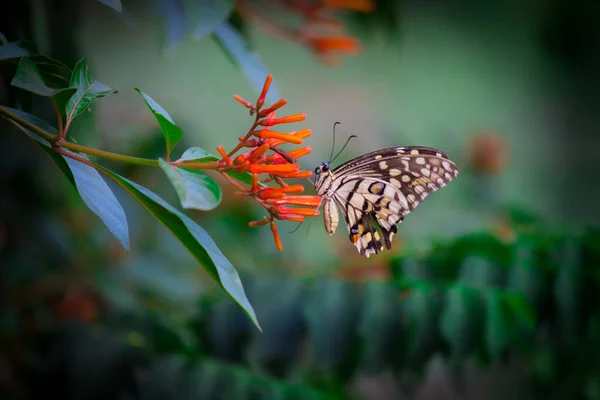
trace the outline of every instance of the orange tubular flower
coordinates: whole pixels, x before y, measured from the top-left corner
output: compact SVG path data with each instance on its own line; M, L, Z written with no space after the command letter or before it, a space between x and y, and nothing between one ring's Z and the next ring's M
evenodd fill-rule
M240 190L235 195L251 197L268 211L269 215L258 221L249 222L250 227L261 226L269 224L274 238L276 248L281 251L283 246L278 231L276 220L303 222L306 217L319 215L320 196L297 195L304 191L304 186L297 184L288 184L284 180L310 177L312 173L301 169L295 160L310 153L312 149L308 147L303 147L287 152L277 147L282 144L300 145L312 133L310 129L304 129L289 133L271 131L270 128L275 125L304 121L306 117L303 113L277 118L275 112L287 104L286 99L281 99L269 107L262 109L273 78L269 75L265 81L262 92L254 105L235 94L234 99L248 109L255 118L254 122L246 135L238 138L239 144L227 154L221 145L217 149L222 158L217 163L217 170ZM245 187L225 173L232 170L250 173L252 177L250 187ZM277 187L264 187L265 182L276 183ZM243 153L236 155L242 148L248 148ZM259 139L251 139L252 135Z

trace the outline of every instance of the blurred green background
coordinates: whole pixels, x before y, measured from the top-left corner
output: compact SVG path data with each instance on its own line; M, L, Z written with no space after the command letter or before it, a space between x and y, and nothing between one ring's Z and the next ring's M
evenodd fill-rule
M459 178L427 200L401 224L391 251L366 259L358 256L342 227L330 238L317 218L308 232L292 223L279 222L284 251L276 251L269 228L249 228L247 222L260 219L264 211L216 176L225 191L222 205L209 212L185 212L206 229L239 273L263 329L260 333L169 232L120 189L114 189L127 214L132 250L128 255L49 160L19 132L0 121L5 150L0 158L0 297L0 392L3 398L20 399L54 395L70 399L464 399L567 398L600 399L600 214L597 172L599 8L587 2L431 1L236 1L229 19L260 61L249 75L242 62L210 36L195 41L189 31L204 15L184 1L123 1L122 13L109 6L116 2L87 0L29 0L6 6L0 14L0 30L9 41L32 40L41 52L72 66L83 57L97 79L120 92L99 102L75 122L70 133L80 143L119 153L157 159L164 153L163 138L154 118L133 88L141 88L163 106L185 133L175 155L192 146L233 148L253 120L232 97L235 93L253 102L268 70L288 104L278 115L305 113L308 119L292 129L312 128L308 144L314 151L299 162L308 171L330 155L333 122L340 120L339 137L357 134L338 162L384 147L418 145L442 149L459 165ZM327 4L361 46L359 55L340 55L341 66L323 64L314 50L279 36L265 21L274 21L291 32L312 21L307 9ZM0 102L35 114L55 124L49 101L10 87L14 66L4 63L0 72ZM175 206L178 198L161 170L101 162L130 179L152 189ZM353 3L375 5L370 12L351 10ZM221 2L201 1L208 10Z

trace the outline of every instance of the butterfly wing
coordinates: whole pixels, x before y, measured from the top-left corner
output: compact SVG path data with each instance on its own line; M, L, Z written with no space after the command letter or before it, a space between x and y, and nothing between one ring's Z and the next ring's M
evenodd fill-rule
M401 147L382 150L370 153L341 165L333 171L336 202L344 214L350 238L357 248L360 254L368 257L390 247L393 236L397 231L397 224L401 222L406 214L410 213L425 197L444 186L458 175L458 171L454 163L441 151L425 147Z

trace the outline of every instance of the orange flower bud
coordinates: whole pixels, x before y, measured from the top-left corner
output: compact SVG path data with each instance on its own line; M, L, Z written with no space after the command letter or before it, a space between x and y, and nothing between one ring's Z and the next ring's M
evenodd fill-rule
M297 171L299 172L283 174L277 174L282 178L307 178L313 175L311 171Z
M275 200L274 203L275 205L292 204L290 205L308 206L317 207L321 205L321 198L318 196L287 196L282 199Z
M292 135L279 132L268 131L263 129L264 130L254 131L254 135L263 139L267 139L271 138L279 140L283 142L296 144L300 144L304 141L302 138ZM269 142L270 145L273 146L273 142Z
M272 112L286 105L287 101L285 99L281 99L276 102L276 103L269 107L261 111L260 112L258 117L263 118Z
M277 249L280 251L283 249L282 243L279 235L275 221L271 221L270 227L272 232Z
M222 146L217 146L217 150L221 156L224 162L229 166L233 166L232 162L228 155Z
M305 138L311 135L312 134L312 130L310 129L303 129L293 133L296 136L303 138Z
M265 99L268 91L272 82L272 75L268 75L265 80L261 93L257 101L257 108L261 108L264 104Z
M288 174L296 172L299 170L299 165L295 164L270 165L266 164L259 165L252 164L248 168L251 173L283 174Z
M259 193L259 198L263 199L268 204L274 204L275 199L280 199L285 197L286 196L284 193L278 192L264 191Z
M250 109L254 109L254 105L244 99L240 96L236 95L233 95L234 99L246 107Z
M266 143L258 147L251 151L250 156L249 154L248 161L252 164L258 157L262 156L265 152L269 150L270 146L268 143Z
M260 121L259 124L263 126L271 126L279 124L297 122L304 121L306 118L305 114L294 114L294 115L278 118L273 118L265 119Z
M311 153L312 149L311 147L302 147L304 148L295 149L288 152L288 154L292 157L296 159L300 158L306 155Z
M253 221L248 223L249 226L251 227L255 227L265 225L270 222L270 219L266 217L263 217L263 219L259 221Z
M280 206L276 205L271 208L274 213L278 215L289 214L301 215L310 216L314 216L319 215L319 210L312 208L292 208L284 206Z
M320 53L343 53L355 55L360 52L360 42L352 37L344 36L337 36L333 37L318 37L310 39L311 44L315 52Z
M258 188L258 175L257 173L253 173L252 176L252 192L255 193L257 192Z
M265 199L279 197L276 195L280 194L282 195L289 193L301 193L304 191L304 187L301 185L291 185L286 187L274 188L266 188L262 190L259 196L260 198Z
M302 222L305 220L305 216L297 215L277 215L276 218L280 220L283 220L297 222Z

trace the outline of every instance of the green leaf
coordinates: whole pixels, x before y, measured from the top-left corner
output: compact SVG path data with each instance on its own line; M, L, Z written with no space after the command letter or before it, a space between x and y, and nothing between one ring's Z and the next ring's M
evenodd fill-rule
M541 308L545 300L551 284L546 272L543 267L538 261L535 250L527 246L520 245L515 251L515 257L514 264L509 271L508 280L506 287L509 290L513 290L523 294L537 310Z
M443 303L442 292L434 286L426 285L420 285L413 288L410 294L402 303L402 311L408 323L408 341L407 339L408 355L407 365L411 368L419 370L430 358L438 349L440 337L438 328L440 315Z
M11 85L36 94L38 95L47 97L60 96L61 100L59 106L64 105L68 98L75 93L75 88L58 88L48 85L45 81L44 76L34 61L27 57L23 57L19 62L16 73L11 83Z
M224 22L216 29L215 34L217 41L224 51L232 57L236 66L240 68L257 92L261 91L268 73L257 54L251 52L247 44L236 29L227 22ZM265 102L272 104L280 99L279 92L273 80Z
M452 354L455 359L461 359L468 355L474 348L477 344L478 327L480 326L480 314L479 305L480 299L478 294L475 290L459 285L452 285L446 293L446 298L440 324L440 329L442 336L450 345Z
M488 351L493 358L498 357L507 349L510 340L509 335L509 324L507 311L503 301L503 296L497 292L493 291L488 291L486 294L486 318L485 339Z
M400 327L400 311L398 294L394 286L385 282L369 281L364 285L365 301L363 307L360 325L360 331L363 342L362 360L361 364L367 373L378 373L388 366L397 352L397 348L404 342L403 333Z
M101 166L96 166L120 185L166 227L190 252L212 277L246 313L256 326L260 329L255 313L247 298L238 273L219 249L208 233L188 217L167 203L153 192Z
M173 185L180 200L182 207L189 209L194 209L207 211L216 208L222 199L222 193L219 184L214 180L203 172L191 169L173 166L160 157L159 164Z
M311 295L311 300L306 306L306 313L311 337L312 355L317 368L321 371L327 371L338 367L348 356L349 351L358 334L357 329L359 321L359 299L353 286L347 282L337 279L328 279L317 282Z
M93 77L88 68L86 60L82 59L76 64L71 77L70 87L76 88L76 92L69 100L66 105L66 111L67 121L71 121L76 117L88 109L95 101L112 93L117 93L117 90L113 89L98 81Z
M574 241L567 241L554 251L554 255L558 265L556 275L556 280L553 288L556 301L556 308L558 329L563 340L569 344L575 343L581 332L582 322L584 317L582 311L582 294L584 290L584 281L585 277L583 273L582 266L579 260L580 256L580 249Z
M49 155L76 188L87 207L99 217L127 251L130 250L128 226L125 212L110 188L95 169L83 163L61 155L52 150L47 142L25 127L14 123L39 145L45 153ZM48 132L56 134L56 130L44 121L30 114L14 109L5 107L15 114Z
M61 89L69 88L72 74L72 70L66 65L59 61L42 55L34 55L29 57L28 57L37 67L41 74L46 84L52 88Z
M209 153L203 149L198 147L192 147L187 149L183 154L177 161L210 162L218 161L219 158ZM252 185L252 176L250 173L246 172L228 171L227 174L234 179L245 184ZM259 182L260 186L266 187L267 186Z
M199 147L192 147L187 149L177 161L196 161L200 162L205 161L215 161L219 159L212 155L205 150ZM215 158L210 160L207 158Z
M122 12L122 5L120 0L96 0L110 7L119 12Z
M156 118L164 135L166 143L166 157L168 159L172 151L179 142L183 135L182 131L174 122L168 113L152 98L138 88L134 89L141 94L145 102Z
M192 26L194 26L193 36L195 40L199 40L215 32L220 25L227 20L233 10L234 3L233 0L204 0L202 1L190 0L184 2L184 9Z
M32 55L37 53L37 51L34 44L30 42L26 41L17 41L15 42L4 43L0 47L0 60L7 60L11 59L24 57Z
M514 322L515 326L523 327L528 335L534 333L536 322L536 316L531 304L526 296L519 294L507 293L504 297L508 309L515 320Z

